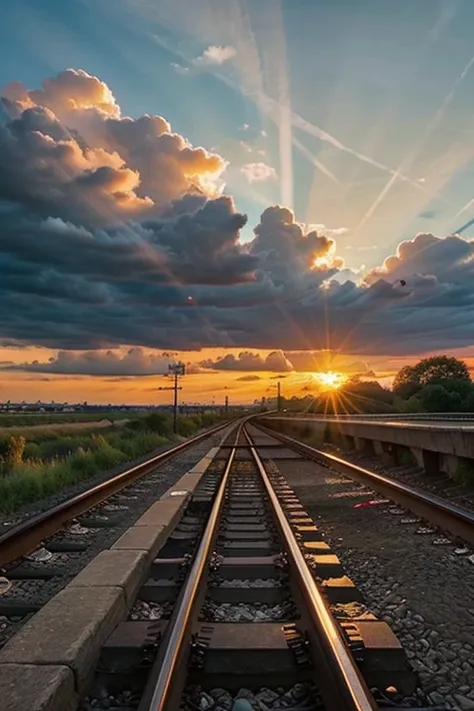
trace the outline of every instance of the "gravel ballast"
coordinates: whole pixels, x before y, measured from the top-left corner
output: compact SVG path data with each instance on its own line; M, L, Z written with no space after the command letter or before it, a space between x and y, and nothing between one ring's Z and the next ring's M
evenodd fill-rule
M294 463L279 461L278 468L317 524L333 550L340 558L346 572L364 595L366 605L378 617L388 622L401 641L414 668L419 673L420 683L429 705L441 705L462 711L474 708L474 565L470 559L473 551L452 541L411 514L389 503L361 506L356 505L382 499L372 491L347 478L311 462Z

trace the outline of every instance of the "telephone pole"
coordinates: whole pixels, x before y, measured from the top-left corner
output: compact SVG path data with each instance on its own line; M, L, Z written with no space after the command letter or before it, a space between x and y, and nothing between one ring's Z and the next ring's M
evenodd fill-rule
M181 362L176 362L178 363L168 365L168 376L173 376L174 381L172 387L160 387L159 390L173 390L174 394L173 401L173 432L177 434L178 404L178 390L183 389L179 384L179 377L185 375L185 364Z
M281 410L281 385L279 381L278 380L277 387L277 411L280 412Z
M178 389L179 377L185 375L185 365L181 362L177 362L179 363L169 365L168 367L169 373L174 376L174 394L173 417L173 431L176 435L177 431L178 403Z

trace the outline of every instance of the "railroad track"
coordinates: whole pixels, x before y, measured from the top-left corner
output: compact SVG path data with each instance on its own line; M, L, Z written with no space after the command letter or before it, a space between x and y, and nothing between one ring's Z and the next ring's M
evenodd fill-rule
M417 683L399 644L387 625L371 616L352 614L362 598L353 583L344 576L339 560L330 551L322 536L282 477L268 470L266 463L278 447L274 440L242 426L223 445L197 487L180 523L152 563L126 621L119 625L102 648L93 688L81 709L122 708L141 711L197 711L203 709L246 711L275 708L345 711L367 711L379 708L377 700L400 697L413 692Z
M41 545L43 541L64 528L67 522L84 514L105 501L142 477L154 471L163 464L171 460L179 454L227 427L229 423L223 423L181 443L137 465L130 468L42 513L29 517L17 525L13 526L0 535L0 568L20 558L27 555Z
M100 549L102 539L104 548L108 548L108 541L113 539L114 531L123 529L123 521L140 515L140 498L150 488L162 486L160 468L197 446L236 426L223 423L162 452L43 512L27 517L16 525L12 525L0 535L0 647L54 596L90 558L89 548L92 548L92 555Z
M308 457L351 476L360 468L321 452L276 433L243 421L158 500L109 550L104 551L0 650L0 693L20 687L6 711L24 707L52 711L98 710L127 711L249 711L257 709L360 711L384 707L401 708L417 687L417 680L396 637L386 624L365 611L360 592L346 575L318 529L271 460L288 459L296 466ZM386 496L395 500L399 490L407 497L407 487L398 485ZM374 489L386 477L376 476L368 485ZM59 679L57 669L68 670Z
M257 423L258 429L290 447L306 458L356 480L414 513L455 538L474 547L474 512L427 491L411 486L395 479L359 466L345 459L326 452Z

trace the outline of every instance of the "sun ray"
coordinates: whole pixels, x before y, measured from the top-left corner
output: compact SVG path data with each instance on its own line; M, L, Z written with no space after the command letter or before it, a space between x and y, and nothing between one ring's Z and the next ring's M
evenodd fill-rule
M313 374L313 378L324 388L330 390L336 390L340 387L347 381L347 377L344 373L331 371L324 372L318 372Z

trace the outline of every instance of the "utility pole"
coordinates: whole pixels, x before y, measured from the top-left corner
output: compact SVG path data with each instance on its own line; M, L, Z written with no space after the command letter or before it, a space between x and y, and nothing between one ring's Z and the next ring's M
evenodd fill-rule
M175 364L171 364L168 366L169 374L174 375L174 387L173 385L174 393L173 416L173 431L176 435L177 431L178 403L178 391L179 377L185 375L185 366L183 362L178 362Z
M158 390L173 390L174 394L173 401L173 431L176 435L177 431L178 405L178 390L183 389L179 384L179 377L185 375L185 364L181 362L176 362L178 363L168 365L168 376L172 375L174 379L173 385L170 387L159 387Z
M228 411L229 401L229 397L227 396L225 396L225 400L224 411L227 416Z
M280 412L281 410L281 385L279 381L278 380L277 387L277 411Z

